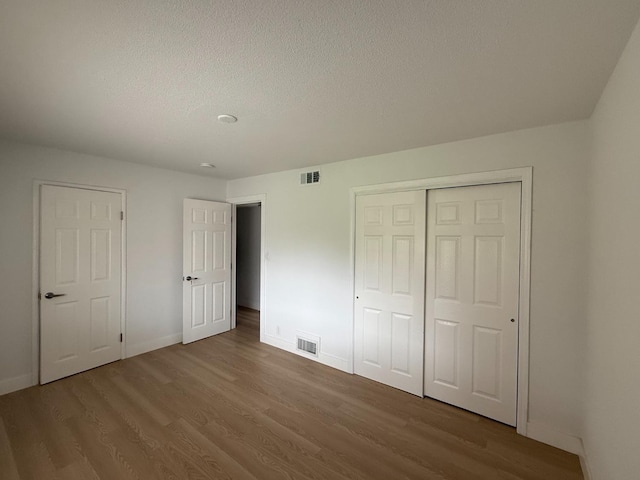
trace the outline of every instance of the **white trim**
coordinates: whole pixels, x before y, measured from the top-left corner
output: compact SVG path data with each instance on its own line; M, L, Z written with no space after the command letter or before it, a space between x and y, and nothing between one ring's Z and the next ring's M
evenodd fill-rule
M396 191L428 190L442 188L447 188L488 184L515 182L525 181L527 177L531 178L532 167L520 167L516 168L484 172L471 173L447 176L396 182L364 186L352 187L350 190L353 195L398 192Z
M34 383L32 379L32 374L27 374L14 377L10 378L0 381L0 395L8 394L9 393L27 388L37 384L37 381Z
M578 437L560 431L541 423L533 422L528 422L527 427L527 437L574 454L580 456L584 456L584 450L582 440Z
M126 358L128 358L142 354L182 342L183 335L182 332L138 343L128 346L126 353Z
M584 479L585 480L591 480L594 478L591 472L591 471L586 453L585 451L583 454L579 456L580 464Z
M35 181L33 185L33 206L32 210L33 214L32 259L32 354L31 377L31 384L34 385L38 384L39 380L40 334L39 336L40 314L40 301L38 297L39 289L40 241L39 243L40 231L40 186L44 183Z
M234 267L232 269L232 328L236 328L236 315L237 311L236 300L236 267L237 263L236 254L236 231L237 205L259 203L261 207L261 216L260 221L261 225L260 252L260 341L266 343L265 327L267 322L266 299L266 213L267 209L266 202L267 197L266 194L257 194L255 195L227 198L226 201L232 204L233 225L232 226L232 259Z
M236 241L237 231L237 208L235 204L231 204L231 280L231 298L230 302L231 316L230 328L235 329L237 325L237 287L236 289L237 281L237 257L236 253L237 249Z
M521 186L521 233L520 268L518 350L518 365L517 418L516 423L517 433L526 436L527 432L529 406L530 338L530 303L531 255L531 240L532 232L531 228L532 208L532 180L533 176L532 167L522 169Z
M511 169L472 173L367 186L351 187L350 192L351 226L350 260L352 267L352 298L354 298L355 254L355 198L359 195L417 190L426 190L498 183L521 182L521 233L519 307L518 340L518 372L516 429L519 434L527 436L529 396L529 339L530 317L530 265L532 194L533 167L520 167ZM354 332L351 328L350 354L351 360L350 371L353 372ZM352 326L354 325L355 303L352 312Z
M33 185L33 212L32 265L32 351L31 384L35 385L39 383L40 360L40 305L38 297L40 285L40 254L40 194L41 186L46 185L116 193L121 196L121 210L125 214L122 222L121 237L121 330L122 336L120 359L125 358L127 336L126 331L126 267L127 201L127 191L122 189L92 185L79 184L64 182L41 180L35 179Z
M353 187L350 191L349 207L351 212L350 219L350 262L351 268L350 289L352 299L355 299L355 279L356 271L355 258L356 236L355 232L356 228L356 195L358 194ZM355 374L355 331L355 302L354 300L352 312L352 327L351 332L352 336L351 341L347 342L348 348L348 367L347 371L352 374Z

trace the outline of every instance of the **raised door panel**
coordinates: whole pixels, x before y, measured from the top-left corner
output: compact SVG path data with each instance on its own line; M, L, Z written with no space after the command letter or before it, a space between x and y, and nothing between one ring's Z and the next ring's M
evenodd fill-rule
M76 228L56 228L55 269L55 282L56 286L61 286L73 284L77 284L79 280L80 256L80 230Z
M111 320L112 315L111 308L111 301L110 297L102 297L98 298L94 298L90 300L90 352L95 352L108 347L111 334L116 332L110 332Z
M226 236L224 231L216 231L212 232L213 242L212 251L213 249L213 270L223 270L226 268L227 262L225 257L227 249L226 246Z
M213 322L220 322L225 321L225 312L229 309L225 303L226 296L225 293L225 282L217 282L212 285L212 293L213 303L212 307L213 317Z
M365 308L363 313L362 342L363 347L362 354L362 361L370 365L378 367L381 367L380 350L380 338L382 323L382 312L378 310L370 308Z
M501 389L502 367L501 363L502 345L502 332L498 330L484 327L474 326L473 331L473 387L472 391L474 395L479 395L494 400L501 400Z
M499 224L503 223L503 199L491 199L489 200L477 200L475 203L475 224Z
M437 202L435 209L436 218L435 223L438 225L455 225L460 224L461 220L461 202Z
M459 300L459 281L460 259L460 237L440 236L436 238L435 253L435 294L437 299L455 300Z
M458 366L459 353L459 323L440 319L436 319L435 324L434 340L435 350L435 357L432 363L434 381L448 387L459 388L458 376L459 376Z
M475 236L475 243L474 289L474 303L489 306L501 306L502 290L503 236Z
M93 201L90 204L90 219L94 221L112 221L112 204L108 203Z
M111 280L112 250L112 239L111 230L107 229L91 229L91 245L90 249L91 265L91 281L94 282Z
M395 226L410 226L414 224L414 206L411 204L397 204L392 206L392 224Z
M228 212L223 210L213 210L213 222L211 222L215 225L227 225L228 223Z
M205 208L191 208L191 223L197 225L206 225L209 221L209 211Z
M76 359L81 353L81 348L79 344L79 333L81 329L82 321L80 314L79 302L75 301L57 303L54 308L54 320L57 330L65 333L62 335L56 335L52 340L54 346L54 353L51 359L56 363Z
M391 370L397 374L409 376L412 374L412 351L411 326L412 316L395 313L391 313Z
M73 199L66 198L62 197L59 197L54 199L55 205L55 218L58 219L76 219L76 220L80 218L80 201Z
M364 238L364 283L364 289L371 291L381 291L381 279L383 274L382 270L383 264L382 258L383 252L383 237L378 235L376 236L369 235Z
M205 230L195 230L191 232L192 239L191 262L191 273L196 274L201 274L207 272L208 256L208 246L209 232Z
M368 206L364 208L363 218L363 222L364 226L383 226L383 218L384 208L381 206Z
M408 296L412 295L412 281L414 274L414 261L413 256L414 248L413 244L414 240L413 236L393 236L392 241L392 295L403 295Z
M198 285L194 285L191 289L191 302L192 306L191 311L191 325L193 328L203 326L206 324L207 308L207 291L206 284L202 284Z

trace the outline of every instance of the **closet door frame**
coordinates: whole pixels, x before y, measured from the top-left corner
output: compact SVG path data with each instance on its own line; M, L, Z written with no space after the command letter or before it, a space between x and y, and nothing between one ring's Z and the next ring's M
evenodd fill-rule
M530 312L530 281L532 190L533 167L521 167L512 169L462 174L357 187L350 188L350 210L351 214L350 237L351 286L352 298L355 299L355 247L356 197L360 195L446 188L513 182L521 182L520 266L518 344L518 364L516 429L518 434L527 436L527 428L529 401L529 350ZM355 301L352 313L352 336L350 344L349 371L354 373L354 338L353 329L355 313Z

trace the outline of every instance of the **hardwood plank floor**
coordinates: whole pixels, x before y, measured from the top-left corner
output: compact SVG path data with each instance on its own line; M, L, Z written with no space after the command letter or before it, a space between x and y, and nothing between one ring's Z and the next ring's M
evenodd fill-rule
M176 345L108 365L42 386L34 387L0 397L0 479L296 479L528 479L582 479L578 457L517 435L514 429L442 403L416 397L356 376L347 374L260 343L258 312L239 308L238 329L185 346Z

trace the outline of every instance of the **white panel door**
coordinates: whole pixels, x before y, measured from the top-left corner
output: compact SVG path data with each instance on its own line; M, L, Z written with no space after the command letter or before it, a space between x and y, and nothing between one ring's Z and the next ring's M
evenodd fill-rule
M355 323L354 360L355 373L417 395L423 396L424 281L425 217L426 191L392 193L358 196L356 202L355 293Z
M432 190L428 194L426 317L425 348L425 395L463 408L514 426L516 421L518 312L520 230L520 182L491 185Z
M41 322L41 363L40 382L45 383L108 363L121 358L121 204L121 195L117 193L44 185L41 188L40 314Z
M183 274L183 343L188 343L230 330L231 324L230 310L231 288L231 204L189 199L184 199Z

